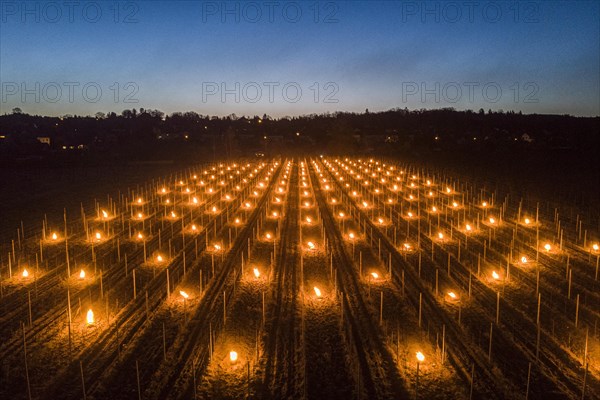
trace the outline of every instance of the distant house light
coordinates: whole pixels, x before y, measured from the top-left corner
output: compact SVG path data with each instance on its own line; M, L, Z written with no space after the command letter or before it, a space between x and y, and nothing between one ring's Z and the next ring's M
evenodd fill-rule
M38 137L36 138L40 143L49 145L50 147L51 141L50 137ZM1 138L3 138L2 136Z

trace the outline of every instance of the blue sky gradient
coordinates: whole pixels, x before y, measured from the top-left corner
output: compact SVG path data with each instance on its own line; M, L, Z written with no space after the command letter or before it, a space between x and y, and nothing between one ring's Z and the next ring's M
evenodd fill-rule
M56 115L73 114L86 115L129 108L156 108L168 113L189 110L212 115L270 115L278 117L332 111L378 111L397 107L410 109L452 107L459 109L521 110L525 113L544 113L595 116L600 114L600 2L483 2L469 9L468 2L278 2L271 19L269 15L270 3L177 1L81 2L70 17L64 3L2 1L0 20L0 79L2 83L1 114L18 107L31 114ZM69 81L74 87L72 103L68 94ZM269 85L274 88L272 103L269 98ZM231 91L222 98L222 86ZM88 87L87 100L82 86Z

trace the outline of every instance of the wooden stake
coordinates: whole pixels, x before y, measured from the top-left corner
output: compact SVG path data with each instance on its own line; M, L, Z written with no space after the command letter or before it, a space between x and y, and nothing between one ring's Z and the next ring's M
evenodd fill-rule
M532 365L530 361L528 365L527 383L525 396L525 400L528 400L529 394L530 383L531 371L531 367Z
M82 362L81 360L79 361L81 378L83 395L84 400L86 400L86 391L84 377Z
M163 321L162 326L162 334L163 352L163 360L166 361L166 333L165 324Z
M500 306L500 292L497 292L497 303L496 318L496 322L497 326L499 324Z
M540 320L541 302L541 293L538 293L538 299L537 310L536 325L538 325L540 324Z
M474 380L474 376L475 364L473 363L472 365L471 374L470 391L469 400L472 400L473 396Z
M166 275L167 293L167 298L170 297L170 283L169 270L167 267L166 271Z
M27 356L27 349L26 344L25 329L24 324L22 325L23 341L24 356L25 366L26 379L27 385L28 395L28 399L30 400L32 399L30 383L28 367Z
M137 296L136 285L136 271L135 268L132 272L133 286L133 296L134 300L135 300Z
M580 296L581 295L577 294L576 299L576 307L575 322L575 326L577 329L578 325L579 309L579 304Z
M423 327L422 326L422 292L420 292L419 295L419 328Z
M493 331L493 323L490 323L490 334L489 343L488 356L488 360L491 361L492 349Z
M442 366L444 364L445 356L445 324L443 324L442 333L442 351L441 362Z
M29 317L29 324L30 328L33 327L32 322L32 312L31 295L31 291L28 291L28 299Z
M141 400L142 398L140 382L139 369L139 364L137 359L136 362L136 374L137 386L138 396L138 400Z
M383 291L381 291L380 294L380 316L379 321L380 325L382 325L383 319Z

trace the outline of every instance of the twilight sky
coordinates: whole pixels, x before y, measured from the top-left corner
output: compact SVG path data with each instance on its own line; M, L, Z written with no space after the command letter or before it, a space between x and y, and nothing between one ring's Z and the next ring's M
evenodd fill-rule
M16 106L31 114L55 115L74 114L84 115L135 108L156 108L165 112L190 111L213 115L269 115L277 117L332 111L379 111L397 107L410 109L452 107L459 109L484 109L593 116L600 115L600 1L568 1L427 2L415 1L381 2L319 2L279 1L263 2L137 1L125 2L83 1L30 2L1 0L0 5L0 113L8 113Z

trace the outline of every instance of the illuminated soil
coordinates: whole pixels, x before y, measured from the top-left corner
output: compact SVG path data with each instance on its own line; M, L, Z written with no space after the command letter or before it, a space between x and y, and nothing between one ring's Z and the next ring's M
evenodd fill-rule
M86 172L63 193L64 179L53 185L51 175L39 179L40 193L21 203L13 199L6 203L15 215L3 221L0 266L0 398L23 399L189 399L304 399L523 399L594 399L600 396L600 293L598 213L580 209L561 199L518 198L485 182L485 177L456 178L435 170L415 169L403 163L330 157L309 159L245 160L202 165L186 171L129 170L117 179L85 180ZM85 318L93 310L93 324ZM69 208L65 222L62 207Z

